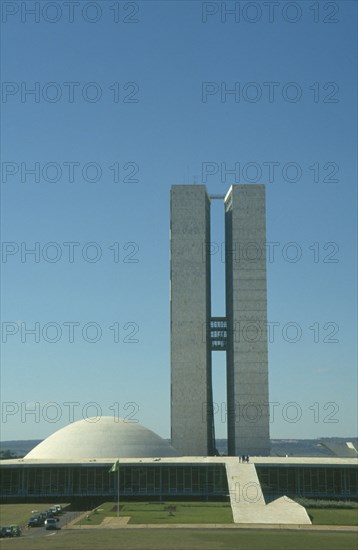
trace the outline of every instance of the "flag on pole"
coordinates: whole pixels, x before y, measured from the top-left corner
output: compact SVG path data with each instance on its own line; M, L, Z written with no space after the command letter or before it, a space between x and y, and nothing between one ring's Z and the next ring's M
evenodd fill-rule
M110 468L109 473L113 473L118 471L119 469L119 460L117 460L113 465L111 469Z

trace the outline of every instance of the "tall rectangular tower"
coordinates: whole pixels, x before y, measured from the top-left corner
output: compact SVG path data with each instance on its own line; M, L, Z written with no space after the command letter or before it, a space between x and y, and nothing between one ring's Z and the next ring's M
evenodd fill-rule
M265 189L263 185L249 185L233 185L225 197L226 302L227 328L227 407L228 429L228 455L248 454L253 455L268 455L270 450L269 425L267 322L266 257L266 234Z
M204 185L173 185L171 193L171 417L172 445L183 455L212 455L215 448L212 387L211 351L225 351L227 356L227 395L228 455L268 455L270 451L269 428L267 320L266 271L266 235L265 190L264 185L233 185L226 196L218 195L208 195ZM211 316L210 249L210 199L224 200L225 218L226 317Z
M204 185L175 185L171 191L171 221L170 232L171 254L170 270L171 292L171 443L182 455L211 455L213 450L213 432L211 354L208 334L211 312L210 267L210 255L208 243L210 242L210 201Z

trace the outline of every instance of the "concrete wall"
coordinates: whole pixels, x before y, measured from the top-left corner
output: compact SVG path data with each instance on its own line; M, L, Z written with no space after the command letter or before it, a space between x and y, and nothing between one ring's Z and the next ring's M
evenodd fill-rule
M270 449L269 433L267 325L266 258L265 189L263 185L250 185L233 185L225 198L226 282L226 301L228 328L227 370L228 444L229 455L237 455L248 454L252 456L267 455Z
M211 355L207 333L211 312L210 283L210 258L209 253L210 231L210 202L204 185L178 185L171 188L171 303L171 441L176 450L183 455L208 455L212 453L212 433L213 427L211 377Z

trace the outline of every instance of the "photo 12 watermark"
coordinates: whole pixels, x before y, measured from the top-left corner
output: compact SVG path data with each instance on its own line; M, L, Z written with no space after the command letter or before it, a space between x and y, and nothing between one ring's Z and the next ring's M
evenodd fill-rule
M108 245L103 244L93 241L82 243L78 241L70 241L62 242L50 241L42 243L38 241L33 242L19 241L5 241L1 243L1 263L5 264L48 263L52 264L63 263L84 263L95 264L101 261L110 261L114 263L133 264L138 264L140 261L139 252L140 248L138 243L134 241L129 241L122 243L116 241Z
M58 161L50 160L52 161L44 162L37 161L29 162L22 161L18 162L12 161L5 161L1 162L1 182L8 185L15 184L70 184L85 183L87 184L102 183L106 184L111 183L136 184L140 183L139 173L140 171L139 164L135 161L112 161L105 164L94 161L81 162L76 160Z
M108 100L113 103L120 104L137 104L141 100L139 95L140 89L139 84L134 81L123 82L115 81L108 84L92 81L88 82L70 81L61 82L53 81L44 82L34 81L3 81L1 87L1 103L6 104L27 103L33 106L40 103L51 104L65 103L70 104L81 103L94 104Z
M336 264L340 263L340 245L334 241L322 242L316 241L305 243L294 241L281 242L277 241L267 241L263 242L251 241L248 242L236 241L229 246L224 242L219 242L211 241L204 244L202 248L202 261L205 262L208 254L216 257L223 265L228 258L231 263L238 265L253 264L266 260L267 264L272 264L276 262L283 262L291 264L296 264L299 262L307 262L317 264Z
M16 420L22 423L36 423L45 422L53 424L60 422L72 423L79 420L84 420L90 423L96 423L100 420L102 416L111 416L116 424L122 420L129 423L139 423L138 415L140 408L137 402L133 401L128 401L122 404L118 402L109 403L108 405L101 404L95 401L89 401L84 403L79 401L71 401L59 402L55 401L41 402L33 402L3 401L1 405L1 422L4 424Z
M253 344L267 343L271 344L284 343L293 344L302 343L325 344L340 344L339 336L340 324L333 320L325 321L312 320L311 322L304 323L292 320L283 322L270 320L266 321L254 319L243 320L234 322L232 330L228 325L227 320L225 319L202 324L202 342L210 341L217 351L226 350L227 342L247 344L249 349Z
M270 425L276 422L283 422L291 424L303 423L306 424L309 422L316 424L335 424L339 423L339 415L340 407L335 401L328 401L323 403L317 402L310 404L302 404L297 401L279 402L260 402L250 401L236 404L234 409L228 408L226 401L220 403L214 402L212 406L213 414L217 421L223 424L227 424L229 416L237 423L253 425L260 422L262 416L268 416ZM206 422L209 403L205 402L202 405L202 421Z
M91 25L102 22L108 23L109 22L127 24L136 24L140 22L140 2L132 1L98 1L76 0L38 1L27 0L23 1L1 1L1 20L3 24L8 24L21 22L23 24L57 24L70 23L70 24L82 22Z
M318 1L312 2L304 0L296 1L269 0L253 1L242 0L238 1L203 1L201 7L201 22L205 24L259 24L265 23L274 24L281 23L289 25L308 22L328 24L336 24L340 22L344 3L331 1Z
M308 183L316 183L334 184L340 182L340 167L338 163L332 160L328 161L316 161L309 163L305 163L293 160L280 161L276 160L254 161L253 160L244 162L240 161L215 161L210 160L201 162L201 180L203 184L218 182L225 184L238 184L242 182L251 183L287 183L289 184L301 182Z
M137 344L140 342L139 337L139 324L135 321L120 322L116 321L109 325L105 325L96 321L83 322L73 321L51 321L44 323L38 321L26 322L2 321L1 326L1 342L4 344L16 343L27 344L55 344L60 343L71 344L80 343L95 344L104 340L110 341L116 344Z
M276 81L266 81L262 82L254 81L245 82L237 81L203 81L201 85L201 102L205 104L220 103L224 104L229 103L233 104L248 103L264 103L269 104L280 103L295 104L302 102L317 104L336 104L340 102L340 87L338 83L333 81L325 82L313 82L305 85L301 82L293 81L282 82Z

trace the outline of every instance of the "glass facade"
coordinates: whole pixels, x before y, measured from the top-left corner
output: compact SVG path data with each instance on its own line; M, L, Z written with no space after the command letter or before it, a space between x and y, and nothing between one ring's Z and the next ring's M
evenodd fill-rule
M117 473L109 473L110 465L104 467L97 465L45 467L3 467L1 471L1 483L0 494L1 498L20 496L111 496L117 495ZM225 465L219 464L214 465L127 465L119 467L119 491L121 496L153 496L157 495L178 496L228 496L228 489Z
M358 470L356 466L280 466L262 466L256 465L257 474L260 481L263 493L265 497L273 497L282 495L327 498L345 497L358 498Z
M28 465L1 465L0 476L0 498L4 501L11 498L28 497L78 497L95 496L112 498L117 495L117 482L119 474L119 492L122 497L200 497L204 498L215 497L228 497L229 493L225 464L127 464L119 467L119 473L109 473L112 464L86 464L80 465L44 465L40 466ZM256 464L256 469L266 501L284 495L323 498L358 498L358 468L353 465L333 465L315 466L309 465L269 466Z

